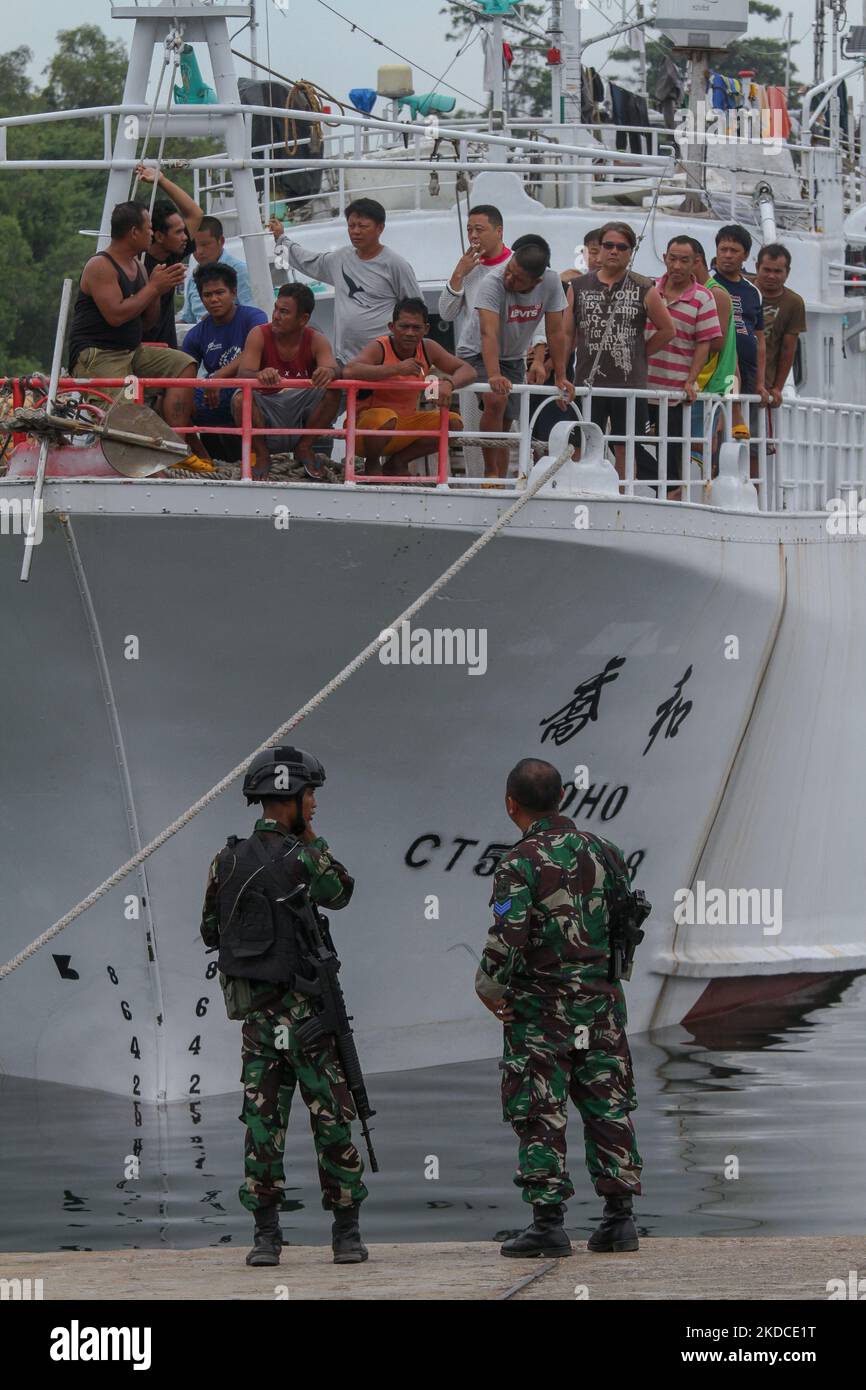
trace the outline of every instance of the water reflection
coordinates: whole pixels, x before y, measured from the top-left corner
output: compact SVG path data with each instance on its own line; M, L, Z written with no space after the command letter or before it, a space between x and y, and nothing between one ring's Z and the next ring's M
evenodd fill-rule
M640 1103L635 1119L645 1163L645 1194L637 1207L642 1232L660 1236L841 1234L861 1226L866 1194L862 1158L866 1144L866 977L846 975L820 980L795 997L634 1039L633 1048ZM237 1202L243 1135L236 1093L158 1108L68 1087L4 1077L0 1089L0 1247L9 1250L91 1249L249 1244L250 1219ZM527 1213L511 1181L516 1151L511 1130L500 1121L497 1062L491 1060L372 1077L369 1088L377 1111L375 1141L383 1172L370 1179L371 1198L365 1209L365 1233L372 1241L487 1240L522 1224ZM281 1225L290 1242L317 1244L329 1239L329 1220L320 1208L311 1140L302 1105L296 1101L287 1147L289 1183ZM578 1193L569 1205L568 1228L579 1237L594 1227L600 1207L586 1177L576 1116L569 1125L570 1166Z

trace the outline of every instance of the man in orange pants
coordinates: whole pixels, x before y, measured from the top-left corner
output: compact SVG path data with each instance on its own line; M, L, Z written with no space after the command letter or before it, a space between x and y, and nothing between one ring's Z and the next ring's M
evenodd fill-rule
M435 400L439 407L450 407L453 392L475 381L475 370L425 335L430 326L424 302L416 297L397 301L388 334L374 339L345 367L344 378L373 382L403 377L418 378L419 386L417 392L384 387L365 395L357 421L357 430L436 430L440 418L438 412L419 409L424 382L435 368L437 382ZM362 436L358 442L369 471L373 471L383 457L382 470L386 476L407 476L409 462L437 452L437 440L433 437L416 438L399 434L388 440L372 435ZM462 428L461 416L449 410L449 428Z

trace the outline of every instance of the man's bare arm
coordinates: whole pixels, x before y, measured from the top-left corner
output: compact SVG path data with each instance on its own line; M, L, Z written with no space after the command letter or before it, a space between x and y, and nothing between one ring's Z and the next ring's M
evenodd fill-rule
M260 370L264 341L260 326L255 326L249 331L241 354L235 360L237 364L236 376L242 379L256 376Z
M158 177L158 186L175 204L184 222L189 235L194 236L204 217L204 211L184 189L170 180L160 171ZM153 183L156 176L156 169L141 165L137 167L136 172L142 182Z
M365 346L363 350L344 367L344 378L349 379L367 381L384 380L399 374L392 365L383 363L384 353L380 343L373 341ZM417 370L409 374L421 375L420 364L416 364ZM407 359L411 364L415 359Z
M164 275L160 277L157 272L166 270L166 267L158 267L142 289L127 298L123 297L121 287L113 264L101 256L90 259L81 278L81 289L91 296L104 319L112 326L120 326L144 314L173 283L177 283L177 277L169 279ZM180 281L183 277L183 267L177 267L181 272Z

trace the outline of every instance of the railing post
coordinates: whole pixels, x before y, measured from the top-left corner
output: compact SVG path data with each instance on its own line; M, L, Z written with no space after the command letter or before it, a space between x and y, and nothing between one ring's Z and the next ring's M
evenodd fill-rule
M531 442L529 436L530 395L531 387L521 392L519 422L518 467L518 480L528 478L531 467Z
M449 464L449 438L450 408L446 406L441 406L439 424L437 487L447 487Z
M251 463L252 441L252 388L245 382L242 386L242 442L241 475L243 480L250 481L252 476Z
M345 433L345 464L344 479L346 483L354 484L356 480L355 469L356 437L356 394L359 386L350 382L347 388L347 405Z
M636 448L635 429L636 407L636 398L633 391L628 391L626 395L626 438L624 442L625 450L625 494L633 497L636 473L635 464Z

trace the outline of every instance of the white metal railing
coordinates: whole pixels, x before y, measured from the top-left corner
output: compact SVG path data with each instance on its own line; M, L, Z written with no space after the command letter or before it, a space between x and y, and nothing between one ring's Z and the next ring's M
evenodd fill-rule
M268 186L275 170L296 171L318 168L340 171L340 186L335 194L341 209L345 200L345 170L363 167L389 171L407 170L418 176L476 165L533 176L532 182L552 183L557 190L557 203L588 206L603 186L630 178L654 180L668 176L683 152L661 155L609 149L595 138L601 129L609 133L622 129L648 135L655 151L674 134L658 127L568 126L514 122L503 131L463 125L409 123L346 113L317 118L323 127L325 146L322 159L279 159L272 153L256 158L205 156L182 161L191 170L212 168L229 175L234 169L253 168ZM143 104L128 104L0 117L0 170L133 168L135 160L113 160L111 147L112 119L128 115L149 116L150 108ZM98 119L104 124L102 159L10 159L6 134L18 127L62 121ZM813 231L828 225L823 204L829 196L839 196L840 150L812 144L787 144L805 191L800 214L807 213ZM218 118L238 112L236 106L216 105L174 107L168 121L170 133L183 136L185 126L195 127ZM243 115L295 120L298 135L312 119L309 111L260 106L243 106ZM731 208L733 213L738 174L754 178L754 170L725 168L731 184ZM443 143L440 158L434 161L420 146L433 135ZM860 173L846 175L847 201L860 195ZM699 150L708 168L713 166L712 145ZM535 138L542 128L551 137L544 141ZM156 120L160 131L165 117Z
M542 412L548 408L553 425L566 418L590 420L592 397L626 402L625 429L620 433L605 431L605 447L621 478L620 490L623 495L712 504L712 494L706 487L716 474L720 445L731 438L735 403L752 425L748 478L756 487L760 512L822 513L831 499L866 498L866 406L793 396L772 412L760 406L757 397L702 396L692 405L658 391L608 387L591 392L578 387L574 402L561 412L557 404L560 395L554 387L522 384L511 389L519 398L519 414L515 430L484 431L469 427L441 436L444 426L436 411L431 411L431 431L440 430L440 442L431 441L431 457L413 466L441 486L458 489L478 487L483 476L470 468L466 446L490 444L507 447L516 458L516 476L503 481L504 488L519 487L546 449L536 436ZM465 419L470 398L490 392L490 386L481 383L460 389L461 406ZM356 419L324 433L345 435L351 456L355 458ZM649 404L656 406L657 426L655 434L645 433L644 422ZM15 406L19 382L11 380L2 385ZM191 390L201 385L201 379L185 379L177 383ZM463 471L454 471L461 448ZM86 384L92 389L102 384L95 379ZM250 416L242 427L250 434ZM68 382L63 389L73 391L76 384Z
M699 396L693 405L658 391L605 387L592 392L578 387L569 413L590 419L590 395L626 401L626 429L620 434L605 431L606 447L620 474L622 494L665 497L669 491L677 492L683 501L706 502L705 486L714 476L720 443L733 439L734 409L738 404L749 427L750 480L757 489L760 511L822 512L829 499L853 490L861 497L866 496L866 405L833 403L815 398L786 398L778 409L762 407L758 396ZM558 399L556 388L524 385L511 388L520 396L520 413L515 433L471 431L452 432L451 441L494 442L517 451L517 475L527 477L533 461L532 431L544 406ZM651 402L659 415L656 434L645 433L642 426ZM478 478L450 476L449 485L477 486ZM464 387L469 394L489 392L488 385ZM676 422L681 407L681 425Z

